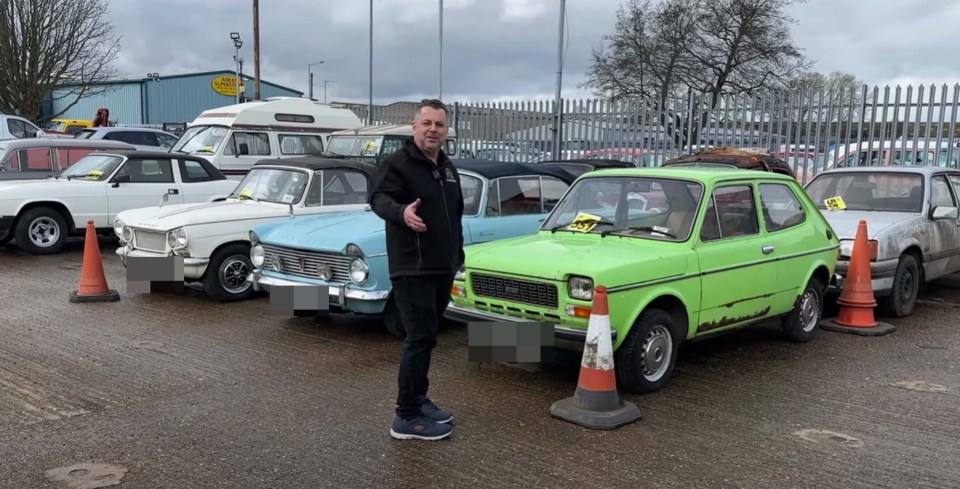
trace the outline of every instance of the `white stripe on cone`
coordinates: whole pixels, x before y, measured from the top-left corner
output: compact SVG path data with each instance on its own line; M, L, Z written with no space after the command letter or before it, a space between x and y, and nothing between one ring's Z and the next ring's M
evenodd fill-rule
M615 368L612 348L610 320L609 315L599 315L591 313L589 317L585 348L581 365L586 368L602 370L612 370Z

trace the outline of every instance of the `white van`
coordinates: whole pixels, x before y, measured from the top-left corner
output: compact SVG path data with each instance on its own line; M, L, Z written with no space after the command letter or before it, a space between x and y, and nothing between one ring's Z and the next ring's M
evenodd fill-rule
M396 125L381 125L365 126L360 128L335 132L330 135L327 152L334 155L344 156L354 160L365 160L378 166L386 156L401 148L404 141L413 137L411 124L398 124ZM454 159L459 157L459 147L455 130L450 128L445 142L444 151L449 158Z
M265 159L293 157L308 155L321 155L326 149L328 136L335 131L363 127L363 122L351 109L335 107L304 98L286 97L274 97L268 99L206 110L190 123L171 151L191 154L204 157L231 179L241 179L256 162Z

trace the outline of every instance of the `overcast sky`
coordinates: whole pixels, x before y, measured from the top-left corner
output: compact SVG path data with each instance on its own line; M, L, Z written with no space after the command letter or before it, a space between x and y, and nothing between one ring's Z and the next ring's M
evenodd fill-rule
M960 0L808 0L787 12L797 21L792 28L795 41L815 63L815 69L826 73L836 70L850 72L868 84L955 84L960 82L960 66L957 61ZM466 101L552 99L556 84L559 0L444 0L443 97L445 101ZM324 60L324 64L315 67L314 98L323 99L323 79L338 81L328 84L328 100L366 102L368 94L369 0L260 0L261 79L307 92L307 64ZM109 0L111 18L123 46L115 66L119 75L140 76L150 71L168 75L233 68L233 45L228 33L235 31L241 33L245 74L253 75L252 0ZM438 95L439 0L374 0L374 102L383 103ZM590 96L576 86L584 80L591 52L612 29L620 0L567 0L566 42L562 93L567 97Z

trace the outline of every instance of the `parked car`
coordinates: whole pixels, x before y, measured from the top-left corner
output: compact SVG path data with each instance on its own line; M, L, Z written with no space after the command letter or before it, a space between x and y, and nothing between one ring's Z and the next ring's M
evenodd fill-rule
M91 120L60 118L55 118L50 120L50 123L46 130L47 133L56 135L59 137L65 137L72 138L83 129L93 127L93 123Z
M57 138L36 138L0 141L0 181L11 180L36 180L57 176L89 153L99 151L134 150L133 146L117 141L87 141Z
M56 138L56 135L47 133L26 119L14 115L0 114L0 140L41 138Z
M159 129L131 127L92 127L82 129L73 136L77 139L118 141L124 142L134 146L139 150L152 151L169 151L176 143L178 139L175 135Z
M391 287L388 270L384 220L368 209L360 212L341 212L258 225L251 229L251 260L255 268L250 279L256 289L269 289L276 286L303 285L317 285L329 287L330 310L341 312L349 311L366 314L379 314L387 308ZM566 171L541 165L473 160L458 160L455 164L460 174L464 202L463 235L465 246L533 233L575 178ZM392 310L384 318L388 331L402 337L400 327L392 321Z
M88 154L61 174L59 178L25 182L9 182L0 184L0 245L14 237L19 248L31 254L50 254L60 252L69 235L83 236L87 221L92 220L99 232L110 233L115 216L124 210L157 205L165 193L171 204L214 201L225 198L233 192L237 182L228 179L202 158L172 153L126 150Z
M574 350L583 349L595 287L603 285L607 291L616 369L619 383L640 393L659 390L671 376L681 343L779 317L785 337L795 341L810 341L815 337L822 312L822 298L836 266L839 243L831 227L794 178L770 172L682 168L604 170L583 175L574 184L535 234L472 246L466 253L465 266L457 275L445 317L455 321L542 322L554 324L556 348ZM665 194L665 207L653 209L633 206L627 197L634 192L653 201L656 194ZM616 192L613 207L598 204L595 194Z
M958 214L958 198L960 194L960 171L932 166L860 167L835 169L817 175L805 189L836 231L841 241L841 256L836 269L836 289L841 290L847 272L859 221L865 219L869 238L870 267L873 292L882 308L895 317L904 317L912 313L921 284L960 271L960 218ZM838 196L843 204L843 209L829 210L825 201Z
M183 276L186 282L201 282L208 296L217 300L242 300L254 293L246 278L251 273L249 229L258 224L287 220L291 217L340 211L363 210L367 205L367 192L377 170L373 165L354 161L317 157L300 157L263 160L256 163L226 200L217 202L155 206L128 210L119 213L114 222L114 229L122 244L116 251L126 267L128 257L158 257L183 255ZM182 234L183 240L175 239Z
M542 165L547 165L560 168L578 177L584 173L590 172L598 169L617 168L632 168L637 166L629 162L613 159L605 159L593 158L591 159L553 160L546 160L536 163Z
M655 149L641 148L604 148L587 151L582 154L581 158L586 159L614 159L630 163L634 166L639 167L657 167L661 165L666 158L663 153L659 154Z
M766 152L745 150L730 147L708 148L689 155L679 156L662 163L661 167L728 167L740 169L766 171L786 175L796 179L796 174L786 162Z

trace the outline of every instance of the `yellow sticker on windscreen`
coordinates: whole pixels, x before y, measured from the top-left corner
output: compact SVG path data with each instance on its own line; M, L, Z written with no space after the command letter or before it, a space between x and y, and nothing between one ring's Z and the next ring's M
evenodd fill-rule
M825 206L830 210L840 210L847 209L843 199L839 196L829 198L824 201Z
M244 198L248 198L252 196L252 192L249 189L245 188L238 194L239 197Z
M86 176L86 177L91 178L98 178L103 175L103 171L97 170L91 170Z
M602 219L601 217L581 212L579 212L575 218L566 229L572 231L585 233L589 232L597 226Z

